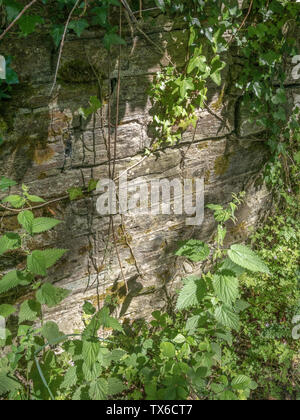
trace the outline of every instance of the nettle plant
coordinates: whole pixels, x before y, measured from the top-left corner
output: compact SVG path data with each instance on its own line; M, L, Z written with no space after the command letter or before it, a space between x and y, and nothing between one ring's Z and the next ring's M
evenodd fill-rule
M14 314L17 318L18 324L17 332L14 327L5 329L6 338L0 341L1 345L11 345L10 352L5 352L6 356L1 358L0 367L0 394L11 392L16 396L15 392L20 392L26 380L20 382L14 375L21 369L25 368L27 381L30 369L35 353L43 343L53 335L59 328L53 323L49 322L43 323L43 306L52 307L58 304L68 295L69 291L54 286L50 283L44 282L43 278L47 276L47 270L51 267L68 251L63 249L30 250L30 243L36 235L48 231L58 225L60 221L53 218L43 217L35 217L31 208L33 203L46 203L43 199L35 195L31 195L28 188L23 185L21 194L9 195L1 200L5 208L17 210L17 217L20 227L20 233L8 232L0 237L0 255L18 252L23 258L22 268L10 271L3 275L0 281L0 298L4 298L11 289L22 287L29 293L30 298L23 301L19 306L4 303L0 305L0 316L7 318ZM15 184L15 182L3 177L0 184L0 189L4 191ZM37 329L32 323L37 323L41 325Z

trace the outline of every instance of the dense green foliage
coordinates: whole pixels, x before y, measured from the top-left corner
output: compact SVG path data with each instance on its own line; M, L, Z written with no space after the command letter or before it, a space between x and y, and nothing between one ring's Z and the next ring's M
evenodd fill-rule
M208 206L217 221L217 232L214 244L191 240L180 244L176 256L196 262L205 261L207 269L200 276L185 279L172 308L167 313L156 311L150 325L142 321L122 325L112 315L114 303L110 301L98 312L89 301L83 305L84 332L71 337L63 335L55 323L43 320L43 304L51 308L67 297L69 292L44 281L48 271L67 251L59 249L34 250L29 246L35 236L54 228L61 222L50 218L35 217L32 203L44 203L43 199L34 195L23 185L21 195L9 195L2 200L2 205L16 211L20 230L16 233L6 232L0 239L0 255L18 251L24 260L23 269L16 268L0 278L0 295L5 297L9 291L16 288L30 294L19 304L0 304L0 315L7 320L6 338L0 342L4 356L0 359L0 397L7 399L103 399L110 398L135 399L198 399L297 398L299 394L299 359L300 341L292 338L293 321L300 311L299 272L299 145L300 140L299 105L292 102L287 93L288 66L298 53L293 32L299 24L299 2L251 0L248 10L239 8L237 0L156 0L157 7L173 18L183 16L189 28L188 54L183 68L177 68L172 62L156 76L150 91L155 111L154 122L156 137L150 151L177 143L190 125L197 126L197 110L208 108L208 87L210 82L221 87L219 100L212 107L215 112L222 107L225 93L233 93L239 97L241 107L249 110L251 120L261 127L272 154L265 171L265 179L279 202L277 212L252 238L252 247L241 244L224 246L229 221L235 223L235 212L243 199L243 194L235 195L227 207L213 204ZM87 27L99 26L104 30L103 43L107 50L126 43L119 35L114 13L125 4L116 0L77 2L73 0L58 0L46 14L38 9L26 12L12 29L25 38L37 29L47 31L52 38L55 47L63 46L63 32L74 32L79 38ZM3 12L2 28L12 23L24 6L14 0L1 0L0 7ZM6 79L0 83L0 99L8 100L12 85L18 83L18 77L10 66L12 58L6 57ZM237 58L239 70L228 82L223 78L227 54L233 49ZM100 98L91 97L89 107L80 109L81 116L86 119L101 107ZM0 186L3 192L14 186L15 182L3 177ZM73 187L68 193L71 200L82 197L82 190ZM95 180L91 180L88 193L95 188ZM39 6L47 5L47 0L43 0ZM69 15L70 23L64 26Z

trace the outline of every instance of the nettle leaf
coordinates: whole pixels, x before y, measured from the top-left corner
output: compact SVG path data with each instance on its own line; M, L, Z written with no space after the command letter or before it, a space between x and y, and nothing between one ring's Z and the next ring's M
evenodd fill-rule
M42 304L44 304L51 308L57 305L67 297L70 293L71 292L67 290L62 288L55 287L51 284L50 283L46 283L41 286L41 288L37 291L36 295L36 299Z
M220 267L219 266L219 271L221 271L225 270L232 273L233 274L235 274L235 276L240 277L245 271L246 270L242 267L236 264L228 258L226 258L222 263Z
M34 216L32 212L28 210L24 210L23 212L19 213L17 219L21 226L30 234L32 233L33 224L34 218Z
M2 201L3 203L7 203L11 204L12 207L17 208L21 208L26 202L25 198L18 195L11 195L7 197L5 197Z
M38 234L36 233L41 233L49 230L61 223L61 222L62 221L51 218L43 217L38 218L34 219L32 227L32 232Z
M17 22L22 32L22 35L26 37L27 36L35 31L36 24L40 24L44 23L44 19L40 16L36 15L23 15Z
M27 264L28 270L32 273L36 275L46 276L47 274L46 260L44 256L43 251L41 251L35 250L37 251L33 251L31 255L27 256Z
M120 379L113 377L109 377L108 380L108 395L113 396L122 393L126 388L126 387L122 382Z
M19 235L14 233L7 233L1 237L0 240L0 255L2 255L4 253L9 250L13 250L19 248L21 245L21 239Z
M96 308L92 305L93 304L87 301L86 300L83 306L83 309L84 313L90 315L94 315L96 311Z
M5 191L9 188L16 185L17 183L14 181L5 177L1 177L0 184L0 190Z
M46 339L49 344L55 344L65 335L61 332L60 331L58 325L54 322L50 321L44 324L41 332L42 336Z
M4 275L0 281L0 293L3 293L19 285L24 285L24 282L26 282L26 278L22 272L16 270L12 270L14 271L11 271L5 275Z
M45 262L46 269L48 269L52 267L68 250L66 249L59 249L53 248L55 249L48 249L41 251L39 250L32 252L39 256L40 255L41 257Z
M70 22L68 28L73 30L76 34L79 38L80 37L83 31L88 27L89 27L89 23L84 19L80 19L78 20L74 20Z
M207 291L206 285L203 279L192 277L188 279L187 278L187 282L184 287L180 291L176 306L176 309L180 310L189 308L190 307L198 305L199 303L204 297Z
M0 373L0 395L3 395L9 392L14 392L20 389L21 388L21 384L14 379L9 378L6 374Z
M19 323L21 323L25 321L35 321L41 314L41 307L40 303L35 300L26 300L21 304L19 314Z
M123 331L123 327L121 325L118 320L110 316L109 312L109 308L105 306L100 311L96 313L91 321L84 331L83 336L84 337L88 338L95 337L100 327L109 328L113 329L113 330L122 332Z
M45 200L42 198L38 196L34 195L27 194L27 198L30 202L37 203L45 203Z
M4 317L5 318L9 317L9 316L15 312L16 312L16 308L14 306L7 304L4 304L0 305L0 316Z
M228 306L223 304L222 306L218 306L215 311L215 317L218 322L224 326L235 330L239 330L240 325L239 320L239 318L237 314L233 312L232 308Z
M95 363L96 363L100 349L100 347L99 342L88 341L84 340L83 342L82 351L82 356L84 361L90 369Z
M186 241L180 242L181 246L175 254L175 255L180 256L184 256L194 262L197 262L205 260L209 256L210 252L210 250L207 244L199 240L190 240Z
M232 245L228 253L229 258L236 264L253 272L260 272L270 274L269 268L265 264L256 253L246 246L237 244L238 245Z
M61 385L61 388L64 389L69 389L76 385L78 380L77 373L77 366L71 366L67 371L64 376L64 379Z
M107 399L108 391L108 383L104 378L100 378L95 381L91 382L89 390L89 395L92 400L105 400Z
M190 334L192 334L197 328L199 323L200 317L200 315L195 315L187 320L185 328L188 332Z
M239 283L238 278L229 274L231 272L223 271L219 273L214 275L213 276L212 281L215 292L218 297L225 303L229 304L234 303L237 299L239 295Z
M95 14L97 16L93 16L92 23L97 25L99 24L103 26L107 23L107 14L108 10L107 7L96 7L91 10L91 12Z

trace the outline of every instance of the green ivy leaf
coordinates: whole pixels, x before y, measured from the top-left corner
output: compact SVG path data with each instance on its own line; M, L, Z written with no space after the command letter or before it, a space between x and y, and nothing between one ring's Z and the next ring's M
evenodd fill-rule
M71 21L69 25L69 29L71 29L75 32L78 37L80 37L83 31L88 27L89 27L89 23L84 19L78 19L80 20L75 20Z
M112 45L126 45L126 41L120 37L120 36L115 33L106 33L104 36L103 41L104 47L109 50Z
M25 37L34 32L37 24L41 24L44 23L44 19L40 16L36 15L23 15L18 21L17 23L21 30L23 36Z
M62 39L64 31L64 25L53 25L52 29L51 29L50 33L54 42L55 46L58 47Z

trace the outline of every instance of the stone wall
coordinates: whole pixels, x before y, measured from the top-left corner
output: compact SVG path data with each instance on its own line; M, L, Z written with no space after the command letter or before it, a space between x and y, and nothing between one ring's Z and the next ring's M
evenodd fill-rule
M105 142L108 132L106 104L101 114L84 121L78 113L79 106L87 106L90 95L107 96L110 82L117 74L117 48L112 51L110 74L107 53L101 44L101 32L85 31L81 38L69 34L65 44L55 94L50 95L58 53L49 36L36 34L22 40L13 35L5 41L3 53L15 56L14 67L20 78L20 84L14 89L12 99L1 105L0 128L7 142L1 148L1 173L29 186L32 192L54 202L34 212L37 216L54 216L64 222L51 232L40 235L29 245L33 248L55 247L68 248L69 252L50 272L49 280L72 291L69 297L58 307L47 313L47 318L56 320L62 330L69 332L82 327L81 308L85 299L97 303L97 292L101 303L108 294L116 296L119 303L119 314L124 320L144 316L172 301L172 293L182 277L202 269L173 256L178 241L189 238L210 240L215 230L215 223L210 212L205 211L204 223L198 227L186 227L185 216L155 216L115 217L114 222L120 256L130 292L127 297L112 239L108 243L105 263L103 259L109 227L109 218L98 216L95 206L97 193L71 202L66 197L67 189L74 186L87 186L90 179L108 178L108 163ZM180 144L143 159L143 151L154 141L151 136L152 108L147 92L154 74L168 64L167 55L180 67L186 54L188 32L180 22L171 22L164 16L154 12L142 28L152 40L153 45L140 33L135 33L125 20L123 28L128 47L122 47L120 114L117 148L116 174L138 164L129 171L128 179L152 178L205 177L205 203L229 203L232 193L247 190L245 204L239 209L237 226L229 226L229 241L240 241L246 238L250 230L265 213L270 201L269 193L258 180L258 176L268 156L264 133L254 125L245 124L243 117L247 112L241 108L239 94L232 87L241 63L233 53L225 58L228 65L224 71L225 94L221 109L199 111L200 120L195 134L192 127L185 133ZM16 259L20 268L25 264L22 255L10 255L1 263L4 272L12 267ZM1 229L13 231L17 228L16 215L5 214ZM208 95L210 107L217 102L222 90L211 82ZM71 140L73 154L65 160L65 150ZM111 96L113 119L116 106L116 93ZM162 54L154 44L161 46L166 53ZM24 296L17 296L17 302L21 302ZM292 78L289 83L296 90Z

